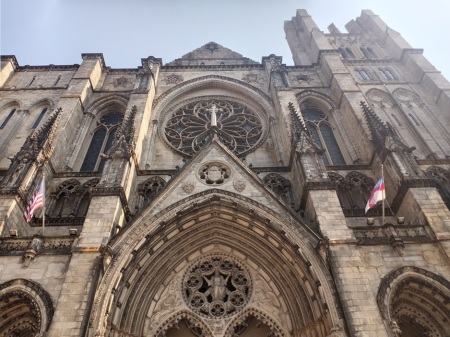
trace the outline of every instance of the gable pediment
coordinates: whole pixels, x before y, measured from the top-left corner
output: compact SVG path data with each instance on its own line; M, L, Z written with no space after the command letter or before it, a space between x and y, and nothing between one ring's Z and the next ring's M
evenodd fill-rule
M215 42L210 42L198 48L167 64L169 66L208 65L233 65L256 64L260 64L240 54L222 46Z

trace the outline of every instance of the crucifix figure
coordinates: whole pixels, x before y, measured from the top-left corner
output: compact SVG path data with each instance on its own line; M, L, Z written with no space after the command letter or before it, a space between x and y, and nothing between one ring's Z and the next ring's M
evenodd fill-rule
M213 103L210 108L205 109L211 113L211 127L217 127L217 117L216 113L222 111L222 109L218 108L217 108L216 104Z

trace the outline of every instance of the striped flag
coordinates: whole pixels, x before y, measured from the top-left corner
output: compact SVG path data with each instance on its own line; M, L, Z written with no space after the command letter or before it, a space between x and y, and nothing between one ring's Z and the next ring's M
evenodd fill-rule
M45 189L43 180L41 180L38 184L34 193L23 215L23 219L24 218L26 222L30 222L32 220L34 212L38 209L44 206L44 201Z
M382 200L385 199L385 187L384 180L382 177L377 183L372 191L365 208L365 214L371 207L372 209L375 205L376 207L377 202Z

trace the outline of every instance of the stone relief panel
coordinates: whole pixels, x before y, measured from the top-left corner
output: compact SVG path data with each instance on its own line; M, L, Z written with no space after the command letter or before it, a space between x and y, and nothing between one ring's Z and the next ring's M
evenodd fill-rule
M162 82L166 84L167 85L175 85L184 81L184 79L182 75L176 74L170 74L163 77Z
M214 162L210 163L207 163L202 166L201 167L198 172L198 176L201 182L207 185L222 185L231 175L231 170L228 166L223 163L219 162Z
M291 83L293 87L313 87L321 85L321 82L316 72L312 71L302 71L304 72L290 74L289 78Z

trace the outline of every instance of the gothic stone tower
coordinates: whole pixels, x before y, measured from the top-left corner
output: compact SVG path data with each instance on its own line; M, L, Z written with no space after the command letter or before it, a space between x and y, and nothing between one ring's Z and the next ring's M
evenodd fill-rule
M304 9L284 25L295 66L286 66L278 55L268 55L258 63L212 41L169 63L153 57L142 59L139 68L117 70L107 66L101 54L82 54L82 64L66 66L20 66L14 56L1 56L0 88L0 336L78 336L175 337L179 336L384 337L450 336L450 85L417 50L368 9L346 25L347 33L341 33L332 23L327 34L321 31ZM44 211L40 210L29 224L21 216L41 178L46 185L45 230L41 226ZM385 219L380 205L364 213L364 208L374 184L380 177L383 164L386 189Z

